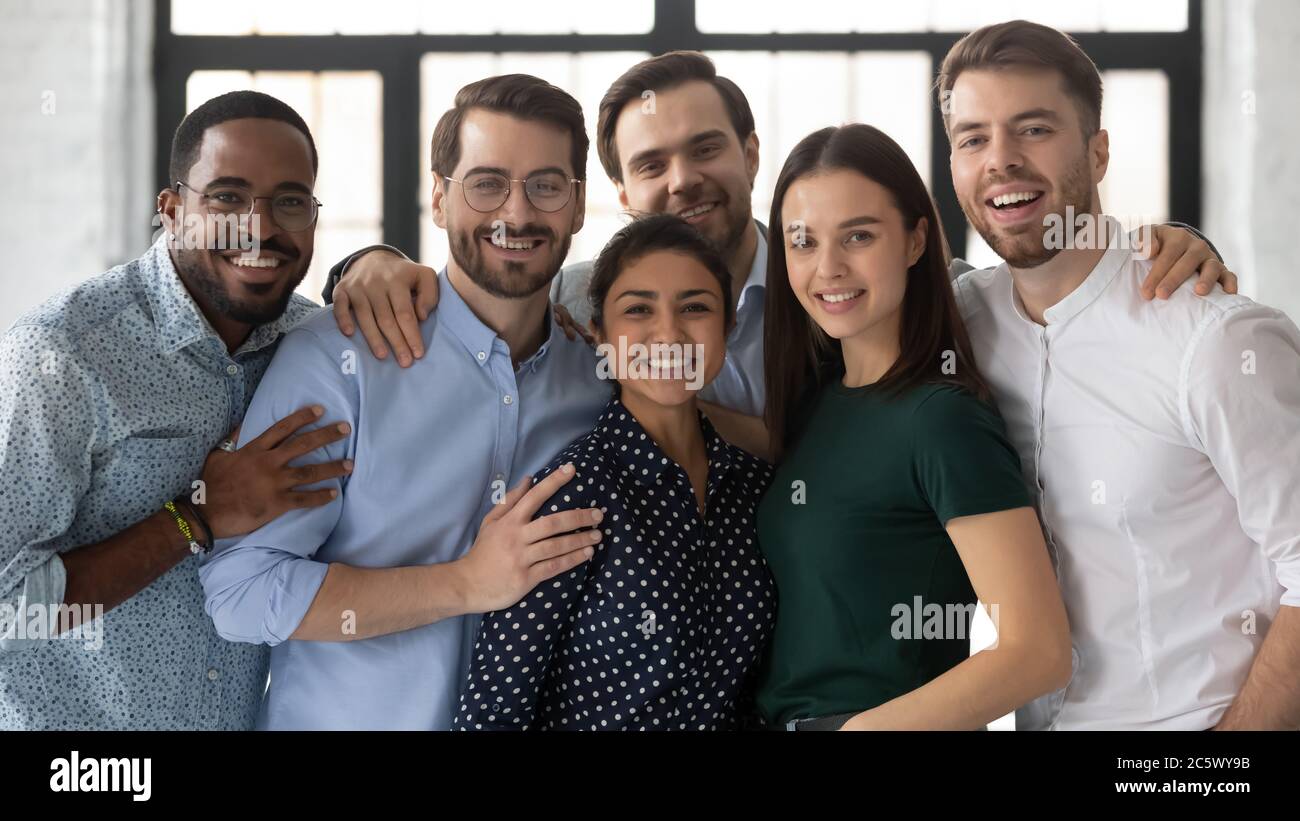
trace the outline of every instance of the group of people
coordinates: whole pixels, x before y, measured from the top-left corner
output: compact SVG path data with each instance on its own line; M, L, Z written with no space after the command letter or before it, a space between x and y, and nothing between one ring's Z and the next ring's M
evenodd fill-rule
M972 31L948 52L936 81L962 211L1005 263L980 271L951 258L933 200L908 156L888 135L864 123L821 128L799 141L780 169L766 225L751 213L760 149L748 100L702 53L673 51L635 64L603 96L594 133L599 159L630 218L593 261L564 265L572 236L583 227L589 137L578 101L542 79L517 73L464 86L432 135L433 219L449 238L450 260L437 272L386 246L363 248L332 268L324 310L295 293L312 258L317 157L309 129L290 107L262 93L239 91L204 102L178 126L158 207L165 232L144 255L63 293L19 319L0 343L0 722L8 728L419 729L978 729L1014 710L1018 728L1300 729L1300 330L1282 313L1235 294L1235 279L1195 229L1172 224L1126 233L1099 201L1109 157L1099 70L1071 38L1049 27L1016 20ZM254 243L232 248L182 223L186 214L241 215ZM971 655L970 626L980 604L994 620L997 642ZM102 626L102 646L75 641L91 617ZM1059 243L1059 221L1090 227Z

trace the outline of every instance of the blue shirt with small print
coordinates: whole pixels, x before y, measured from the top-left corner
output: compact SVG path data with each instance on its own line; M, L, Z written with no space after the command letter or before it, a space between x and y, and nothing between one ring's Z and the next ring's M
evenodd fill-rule
M197 557L186 558L133 597L63 637L49 638L49 617L63 601L67 577L60 553L108 538L155 513L168 500L190 490L212 448L238 425L282 333L319 308L295 295L280 319L256 328L232 355L203 315L177 275L162 238L141 257L68 289L20 318L0 340L0 729L249 729L253 724L266 682L266 648L223 641L204 612Z

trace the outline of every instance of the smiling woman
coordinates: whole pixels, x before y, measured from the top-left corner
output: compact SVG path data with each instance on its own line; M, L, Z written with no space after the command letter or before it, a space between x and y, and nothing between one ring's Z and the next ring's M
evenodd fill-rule
M780 463L759 512L759 536L782 597L772 646L759 678L757 703L767 724L790 729L976 729L1062 684L1069 674L1069 634L1064 610L1016 456L978 368L948 280L948 254L933 202L914 166L896 143L874 127L856 124L813 132L795 147L778 177L772 212L766 312L767 422ZM921 603L966 614L955 630L918 637L898 635L893 625L899 608ZM977 599L997 603L999 644L970 656L967 640Z

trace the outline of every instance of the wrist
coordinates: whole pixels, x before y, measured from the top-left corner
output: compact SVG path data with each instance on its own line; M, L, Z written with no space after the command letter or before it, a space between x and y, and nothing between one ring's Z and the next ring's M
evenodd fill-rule
M472 574L466 562L466 556L453 561L430 566L434 590L430 600L437 602L445 602L444 607L451 609L445 616L458 616L485 612L476 603L477 599L472 582Z
M388 245L376 244L362 249L354 253L347 261L340 272L339 277L344 277L351 271L365 271L364 259L373 257L376 252L392 255L402 259L410 259L399 249Z
M186 514L183 506L169 500L157 514L162 519L161 526L165 528L168 541L186 554L198 554L204 552L195 525Z
M202 547L205 552L210 552L215 544L216 535L207 519L200 510L200 506L192 502L186 495L183 494L175 500L176 505L190 524L191 530L195 539Z

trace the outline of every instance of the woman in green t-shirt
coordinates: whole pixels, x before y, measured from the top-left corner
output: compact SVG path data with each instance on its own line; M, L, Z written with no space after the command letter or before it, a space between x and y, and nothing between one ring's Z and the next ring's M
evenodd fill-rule
M774 193L766 300L767 427L779 469L759 511L760 544L776 580L779 600L776 630L758 681L757 704L767 726L815 729L976 729L1041 695L1063 688L1072 673L1067 620L1042 534L1013 449L975 364L950 284L947 248L935 206L915 168L898 144L874 127L855 124L815 131L796 146L781 171ZM997 644L971 656L968 637L977 597L988 609L998 630Z

